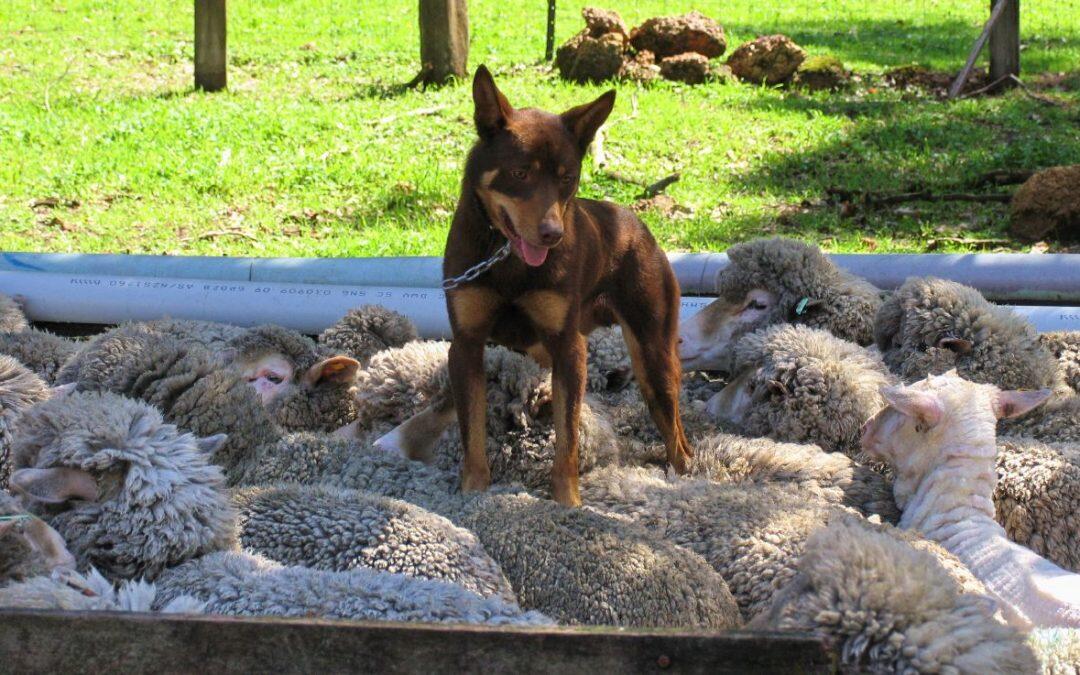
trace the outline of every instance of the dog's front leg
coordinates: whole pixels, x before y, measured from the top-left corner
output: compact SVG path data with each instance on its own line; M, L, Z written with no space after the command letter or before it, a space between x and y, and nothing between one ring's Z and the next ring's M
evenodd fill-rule
M484 366L484 350L486 340L491 331L499 305L499 298L494 291L480 286L449 292L448 304L453 334L453 340L449 351L448 366L452 395L459 423L464 450L461 471L462 491L483 491L491 484L490 471L486 454L486 378Z
M556 435L555 454L552 477L552 498L559 503L568 506L580 506L579 483L578 433L581 407L585 391L586 377L586 339L575 328L553 338L548 347L553 359L553 407Z

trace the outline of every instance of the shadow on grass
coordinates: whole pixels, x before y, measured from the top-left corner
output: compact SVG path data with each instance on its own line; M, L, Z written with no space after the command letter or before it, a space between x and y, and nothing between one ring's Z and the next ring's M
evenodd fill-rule
M829 97L788 97L753 100L749 105L775 112L779 108L788 112L846 116L851 122L846 130L830 137L827 142L793 151L766 155L757 165L738 175L738 181L752 190L778 192L835 187L902 192L918 187L959 188L971 185L976 177L993 170L1032 170L1073 162L1080 153L1080 133L1075 132L1080 121L1080 105L1076 102L1061 107L1047 106L1015 92L1000 98L953 103L920 100L915 106L903 101L844 101Z

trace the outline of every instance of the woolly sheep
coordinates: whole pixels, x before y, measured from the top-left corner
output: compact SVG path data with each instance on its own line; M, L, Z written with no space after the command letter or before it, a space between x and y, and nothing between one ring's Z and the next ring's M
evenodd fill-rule
M27 513L10 494L0 490L0 586L33 577L48 574L57 569L74 570L75 560L60 535L41 519Z
M746 336L737 348L744 371L713 402L714 409L729 421L741 422L739 430L747 434L768 436L782 441L813 442L828 450L842 450L864 464L873 464L857 453L860 426L886 404L878 388L894 382L875 355L823 333L802 327L778 326ZM1064 450L1068 444L1045 446L1034 440L1012 437L1000 439L996 465L1000 480L993 497L998 521L1004 526L1010 539L1027 546L1070 570L1080 569L1080 529L1076 528L1073 515L1077 501L1071 477L1080 472L1080 456ZM890 487L887 495L872 491L872 507L845 501L866 513L878 513L888 521L894 520L895 509L886 505L892 501ZM1045 424L1037 410L1018 419L1010 428L1021 429L1030 419ZM1065 426L1061 433L1080 433ZM888 484L876 483L875 488L885 489ZM1048 405L1076 405L1057 401Z
M328 485L361 490L416 504L474 532L485 549L504 572L524 608L542 611L561 623L597 625L734 627L737 611L723 579L699 557L630 524L578 509L570 509L520 493L520 488L499 485L479 495L461 494L458 472L445 471L381 451L361 439L329 438L312 434L292 434L275 446L263 446L240 483L275 481L286 475L299 483Z
M733 246L727 252L729 264L718 273L716 280L717 300L683 322L680 328L680 355L684 370L716 370L732 372L735 343L745 334L774 324L792 322L826 330L841 338L865 345L873 341L873 317L881 303L880 291L867 282L840 270L815 246L794 240L776 238L757 240Z
M887 531L845 517L812 534L807 541L794 578L776 597L774 604L752 624L754 628L815 633L838 652L845 672L940 672L1001 673L1035 672L1037 661L1018 630L1001 624L994 617L993 603L980 594L964 593L934 555L917 549Z
M868 422L863 435L863 451L891 465L895 469L894 496L902 511L900 524L942 544L964 562L1008 610L1009 621L1021 626L1080 626L1080 575L1069 573L1026 548L1008 540L1003 528L995 521L991 498L995 487L996 419L1019 415L1045 401L1051 391L1003 391L994 386L965 381L952 371L941 376L932 376L909 387L890 387L883 391L890 405Z
M21 303L16 299L0 293L0 333L19 332L29 329L29 323L24 313Z
M776 591L793 578L803 543L811 532L847 510L795 485L773 484L725 484L702 478L680 478L667 475L658 468L626 467L603 467L583 476L581 486L583 503L591 509L636 524L677 545L698 553L721 574L745 618L750 619L769 606Z
M996 466L998 478L993 497L996 520L1004 527L1009 538L1068 570L1080 573L1080 525L1077 518L1080 513L1080 495L1075 492L1080 483L1080 445L1073 443L1043 443L1026 438L998 437Z
M10 455L14 428L21 412L38 401L44 400L50 396L50 390L42 379L8 356L0 356L0 487L6 487L12 468Z
M224 491L221 470L207 463L208 453L191 434L181 434L148 405L111 394L77 392L35 406L25 413L16 444L17 469L11 483L32 501L46 504L49 522L70 544L78 561L116 579L148 578L157 584L156 610L186 594L205 604L207 611L232 614L446 621L478 621L488 623L549 623L540 613L523 613L516 605L495 597L483 598L456 585L366 569L333 572L283 566L236 550L235 513Z
M975 289L950 281L933 278L911 278L883 305L876 319L875 336L885 361L906 383L918 380L932 374L939 375L955 367L961 377L975 382L991 384L1003 389L1038 389L1048 387L1055 390L1054 400L1025 416L1001 421L1001 433L1030 436L1043 441L1080 441L1080 399L1065 383L1058 361L1040 341L1033 327L1022 317L1005 308L988 303Z
M80 351L80 343L45 331L30 329L20 332L0 333L0 354L11 356L49 383L55 382L62 367Z
M1061 384L1057 360L1038 341L1034 328L1024 319L1007 308L991 304L975 289L952 281L931 277L908 279L881 307L875 319L875 341L886 364L906 382L920 380L931 374L938 375L955 368L961 377L975 382L990 383L1004 389L1037 389Z
M717 433L695 441L695 456L690 475L727 483L756 483L765 484L790 483L811 491L832 503L853 508L868 516L877 516L886 522L896 522L900 516L893 500L891 482L880 473L855 462L843 454L826 452L816 445L778 442L767 438L747 438L729 434Z
M551 625L551 620L537 612L522 612L516 605L494 597L484 598L453 584L360 568L345 573L284 566L259 556L226 551L219 551L189 561L171 570L157 580L157 605L161 606L187 594L204 603L206 613L249 616L311 617L313 610L320 617L362 620L480 623L491 625Z
M205 604L187 595L180 595L166 603L156 603L156 585L140 581L124 581L115 586L93 569L86 576L73 572L63 575L37 576L0 588L0 607L49 610L151 612L157 604L161 613L199 614L203 612Z
M516 601L509 584L496 563L488 556L473 534L454 525L447 520L412 504L367 493L324 486L286 485L249 487L234 491L233 500L239 511L240 542L244 549L283 564L335 571L366 567L422 578L449 581L483 596L497 596L512 603Z
M221 489L223 478L220 468L209 464L206 455L221 439L198 439L164 422L159 412L149 405L106 392L74 392L38 404L23 413L15 438L13 489L43 504L65 504L69 507L57 513L46 510L48 522L64 538L82 569L92 565L109 578L154 577L167 568L192 557L235 545L235 513Z
M864 422L885 404L878 389L896 381L877 354L822 330L799 325L781 324L746 335L735 347L734 373L739 373L726 388L709 401L709 412L723 420L735 424L743 434L797 443L814 443L829 451L840 451L853 456L858 453L859 429Z
M326 352L312 340L294 331L277 326L267 325L250 329L230 342L230 362L259 393L271 416L279 426L288 431L333 431L353 421L358 413L354 393L354 381L360 364L351 357Z
M1057 358L1066 382L1075 392L1080 393L1080 331L1059 331L1061 332L1041 333L1039 337L1041 344L1045 347Z
M392 348L400 347L419 338L416 327L411 320L401 314L378 305L364 305L348 311L345 316L333 325L324 330L318 337L318 342L324 349L337 354L343 354L357 360L361 365L365 365L376 353Z

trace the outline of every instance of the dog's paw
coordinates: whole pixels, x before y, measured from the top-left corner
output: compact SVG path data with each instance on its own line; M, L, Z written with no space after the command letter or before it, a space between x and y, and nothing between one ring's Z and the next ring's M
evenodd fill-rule
M373 443L374 447L382 451L391 454L395 454L407 458L409 458L403 443L403 435L399 426L377 439Z

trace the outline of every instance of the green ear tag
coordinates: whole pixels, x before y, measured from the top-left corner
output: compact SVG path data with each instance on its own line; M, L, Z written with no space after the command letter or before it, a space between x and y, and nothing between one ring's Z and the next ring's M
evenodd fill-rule
M809 302L809 297L803 297L797 304L795 308L795 315L800 316L804 313Z
M28 514L18 514L16 515L8 515L0 516L0 522L7 522L23 520L29 520L33 517Z

